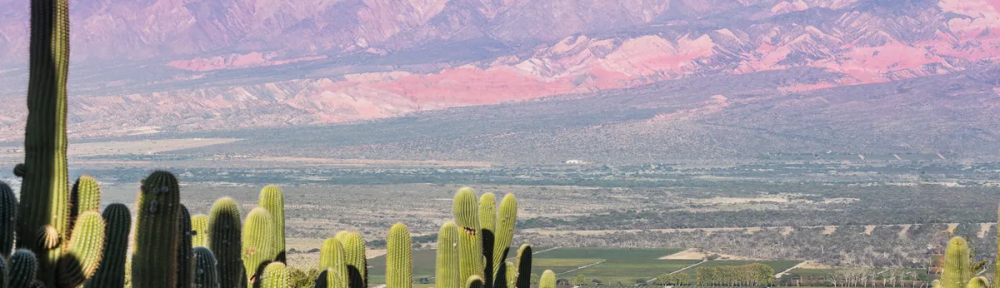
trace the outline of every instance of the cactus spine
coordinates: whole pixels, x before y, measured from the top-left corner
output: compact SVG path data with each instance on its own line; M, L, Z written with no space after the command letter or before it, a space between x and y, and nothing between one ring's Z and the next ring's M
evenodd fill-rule
M46 287L55 287L57 274L56 266L63 253L63 245L57 244L68 238L69 222L69 183L66 157L67 141L66 134L67 84L69 60L69 13L68 0L32 1L31 9L29 56L30 67L27 102L28 113L25 137L25 163L15 167L15 173L23 178L21 192L17 229L17 246L33 251L37 255L39 271L37 277ZM40 236L50 241L36 241ZM49 235L38 235L43 232Z
M258 287L265 288L289 288L289 274L284 264L279 262L274 262L266 266L263 271L261 278L261 285Z
M436 267L436 288L460 288L459 269L459 248L458 250L459 234L456 223L448 222L441 226L438 236Z
M177 257L180 234L178 220L181 206L179 202L180 196L178 181L171 173L163 171L156 171L146 178L142 186L136 221L135 245L132 260L132 279L133 287L141 288L172 287L178 286L176 272L178 268Z
M204 215L196 215L191 217L191 222L193 234L192 241L192 248L197 247L208 247L208 216Z
M321 248L320 255L320 271L327 271L327 287L332 288L347 288L349 279L344 248L339 240L335 238L327 238L324 242Z
M412 288L412 277L411 238L407 227L404 224L398 223L391 227L387 243L386 270L386 288Z
M181 203L178 215L178 231L180 239L177 245L177 262L178 267L176 272L178 288L190 288L193 283L194 271L192 240L193 235L192 224L189 210Z
M13 251L14 245L14 233L16 225L17 209L17 204L18 205L16 197L9 185L1 181L0 182L0 257L5 258L9 257Z
M971 279L968 283L966 287L967 288L989 288L989 281L986 277L980 276Z
M11 257L8 260L9 278L8 282L10 288L27 288L31 286L36 277L38 268L38 262L35 254L28 250L20 249L13 253Z
M971 278L971 273L969 251L968 243L961 237L953 237L949 242L946 249L944 270L941 279L943 288L965 288L968 282Z
M221 288L238 288L246 284L241 284L242 279L245 275L241 258L242 243L241 238L241 220L238 204L231 198L221 198L214 203L209 216L209 236L208 243L209 247L217 259L219 283Z
M481 288L485 287L484 284L484 280L478 275L473 275L467 280L465 286L463 287L470 288Z
M74 287L82 284L95 273L101 261L105 239L105 224L101 215L95 211L86 211L79 215L72 231L72 236L66 249L66 253L57 264L57 283L59 287Z
M551 270L545 270L542 275L540 279L539 286L539 288L556 288L556 277L555 273Z
M454 217L458 226L460 234L459 249L460 247L460 279L467 279L473 275L482 275L484 271L483 259L482 234L480 231L480 220L478 216L478 208L477 199L474 191L470 188L462 188L456 194L453 205L453 209Z
M273 235L274 239L272 242L274 247L272 249L276 255L274 261L278 261L284 263L286 262L285 241L285 227L284 200L282 191L276 186L270 185L263 188L260 193L258 206L267 210L272 216L275 222Z
M90 288L120 288L124 286L128 240L129 233L131 226L131 215L126 205L117 203L107 206L102 215L106 224L105 227L105 240L102 259L97 271L91 279L86 283L85 287Z
M194 260L196 269L194 276L194 288L219 288L219 283L217 266L217 262L211 250L202 246L200 246L193 249Z
M244 266L247 278L252 283L259 279L260 274L268 263L274 259L273 241L274 225L274 219L267 210L259 207L254 209L249 213L243 228L242 235L242 251Z
M338 233L337 237L343 246L345 258L346 267L349 279L348 283L351 288L367 288L367 261L365 247L365 243L361 235L356 232L347 232L345 233Z
M531 279L530 279L532 263L532 247L528 244L523 244L519 249L517 254L518 260L516 288L530 288L531 284Z
M480 233L482 234L481 240L484 272L482 277L484 286L488 288L492 286L494 274L494 247L496 223L496 198L494 194L490 193L485 193L480 197L479 204Z
M495 238L493 248L493 272L497 281L503 279L497 279L499 270L503 266L509 252L511 243L512 243L517 216L517 202L514 194L506 194L502 200L496 222ZM509 274L511 271L507 271Z

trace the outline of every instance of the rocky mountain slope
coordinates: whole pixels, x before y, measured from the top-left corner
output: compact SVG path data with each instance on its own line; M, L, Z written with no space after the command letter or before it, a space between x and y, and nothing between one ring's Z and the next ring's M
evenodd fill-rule
M261 0L193 1L170 0L146 1L80 0L73 3L74 59L71 137L105 137L150 133L245 129L348 122L402 116L415 112L461 106L488 105L565 94L585 94L674 80L815 67L832 75L819 81L793 81L772 83L781 93L796 93L825 88L876 83L954 73L996 61L1000 53L1000 0L697 0L600 1L480 0L397 1L379 0L313 0L295 3ZM23 96L27 24L25 1L0 0L0 66L0 90L6 104L0 108L0 141L18 139L25 114Z

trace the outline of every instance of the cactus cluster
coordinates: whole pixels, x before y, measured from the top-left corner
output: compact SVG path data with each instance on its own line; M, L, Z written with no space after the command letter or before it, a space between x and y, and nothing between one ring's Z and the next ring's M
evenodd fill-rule
M208 215L194 215L181 202L181 187L175 175L165 171L155 171L141 181L134 212L125 204L113 203L101 211L101 191L98 180L84 174L70 186L67 165L66 111L67 105L66 85L69 61L69 0L38 0L32 1L27 133L25 139L25 163L16 165L13 173L23 179L19 198L5 182L0 185L0 288L98 288L194 288L290 287L286 261L284 197L280 188L272 185L262 188L257 206L243 220L239 205L233 198L221 198L214 203ZM522 248L528 255L519 255L518 266L505 261L512 239L517 207L513 195L507 194L497 210L495 195L487 193L478 199L472 189L462 188L456 195L453 209L455 220L442 226L438 264L440 287L454 288L529 287L520 283L530 272L530 248ZM323 274L317 281L318 287L339 288L367 288L369 279L364 240L360 233L343 231L324 242L320 261ZM408 227L396 223L389 232L386 277L389 288L412 288L412 244Z
M517 203L513 194L507 194L501 202L499 212L496 205L496 195L487 192L477 199L475 191L470 188L462 188L457 191L453 204L453 213L455 221L446 223L442 226L439 235L437 267L437 279L438 287L454 287L467 286L474 283L482 283L482 287L489 288L499 287L522 286L510 280L517 279L518 271L526 271L525 275L530 274L530 255L515 269L514 265L507 265L506 261L513 238L513 233L517 215ZM452 275L456 266L459 275ZM469 280L475 277L479 282Z

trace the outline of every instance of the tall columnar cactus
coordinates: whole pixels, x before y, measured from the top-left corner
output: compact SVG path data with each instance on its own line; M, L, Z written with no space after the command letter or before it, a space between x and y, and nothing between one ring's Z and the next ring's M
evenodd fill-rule
M356 232L348 232L344 233L338 233L337 238L342 244L344 251L346 267L349 279L348 283L350 288L367 288L367 263L365 243L361 235Z
M261 275L260 274L268 263L274 259L275 255L273 248L274 219L267 210L259 207L252 210L248 215L242 233L242 242L243 246L242 251L244 266L247 278L252 283L256 282Z
M194 281L194 288L219 288L219 282L217 265L217 261L211 250L202 246L200 246L193 249L194 260L196 269L195 268Z
M465 283L465 288L484 288L485 286L483 278L482 278L477 275L472 275Z
M13 251L14 243L14 238L18 205L16 196L8 184L0 181L0 256L7 259Z
M485 193L480 197L478 214L480 221L480 229L482 245L483 264L484 272L482 277L486 288L492 287L493 282L494 264L494 247L496 223L496 198L494 194L490 193Z
M398 223L391 227L387 243L386 270L386 288L412 288L412 274L411 237L408 229L404 224Z
M322 245L320 253L320 265L319 270L327 272L327 288L348 288L349 277L346 262L346 254L341 241L336 238L327 238Z
M539 286L537 287L542 288L556 288L556 277L555 273L551 270L545 270L542 275L540 279Z
M260 193L258 206L267 210L274 218L275 224L272 245L274 246L273 250L276 255L274 261L278 261L284 263L286 262L285 241L285 227L284 200L282 192L277 186L270 185L263 188Z
M528 244L523 244L519 249L517 254L518 262L517 273L516 288L530 288L531 284L532 255L533 251L532 247Z
M944 288L965 288L969 280L972 278L970 266L969 247L965 239L961 237L953 237L949 242L946 249L944 270L941 279L942 284Z
M86 288L120 288L124 286L128 241L129 232L131 228L131 214L126 205L118 203L107 206L102 214L105 224L105 239L103 251L103 256L100 264L94 275L85 285Z
M72 224L79 215L86 211L100 211L100 199L101 193L98 182L92 177L88 175L84 175L79 177L72 187L70 195L70 224Z
M194 273L194 269L192 239L194 233L192 227L192 222L189 210L181 203L177 221L179 237L180 237L177 246L177 282L178 288L190 288L193 283Z
M453 209L454 217L460 231L460 239L459 243L460 253L460 279L464 280L474 275L482 276L484 268L482 233L480 233L480 220L478 216L478 208L477 199L474 191L470 188L462 188L456 194L453 205Z
M9 277L8 282L10 288L27 288L31 286L36 277L38 268L38 262L34 253L28 250L20 249L13 253L8 260L8 269Z
M460 288L461 283L459 277L459 233L456 223L448 222L441 226L438 236L436 266L436 288Z
M57 265L57 283L59 287L75 287L82 284L94 274L101 261L105 239L105 223L101 215L95 211L84 211L77 219L70 239L66 248L66 254L61 257Z
M192 238L192 247L208 247L208 215L196 215L191 217L191 222L192 230L194 234Z
M69 227L69 183L66 158L67 140L66 136L67 82L69 59L69 13L68 0L45 0L32 2L31 9L29 54L30 62L27 103L28 111L25 138L25 163L15 166L15 174L23 178L21 192L17 229L17 246L31 250L38 256L38 278L48 287L55 287L57 274L56 265L64 253L64 245L58 244L68 239ZM38 241L39 237L51 241Z
M509 252L511 243L512 243L517 215L517 202L514 194L506 194L500 205L499 213L497 217L494 243L493 248L493 268L494 278L498 280L503 280L497 274L505 261Z
M241 252L242 247L241 218L238 205L232 198L220 198L214 204L209 215L208 246L217 258L219 283L221 288L239 288L246 284L241 280L244 276Z
M179 228L180 196L178 181L171 173L163 171L155 171L145 179L141 188L140 202L137 208L135 243L132 260L132 279L133 287L139 288L176 287L178 266L177 259L179 241L182 233Z
M989 281L986 277L980 276L979 276L971 279L968 283L966 287L967 288L989 288L990 286Z
M263 270L259 287L264 288L289 288L290 281L289 276L290 276L284 264L279 262L269 263Z

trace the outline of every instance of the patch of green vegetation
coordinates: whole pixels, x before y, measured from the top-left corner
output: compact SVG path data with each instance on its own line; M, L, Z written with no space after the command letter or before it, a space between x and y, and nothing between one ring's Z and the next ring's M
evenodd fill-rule
M766 261L730 260L719 260L715 261L709 261L684 271L690 275L695 275L698 268L705 267L730 266L734 266L757 263L768 265L777 273L789 269L802 262L797 260L788 260Z

